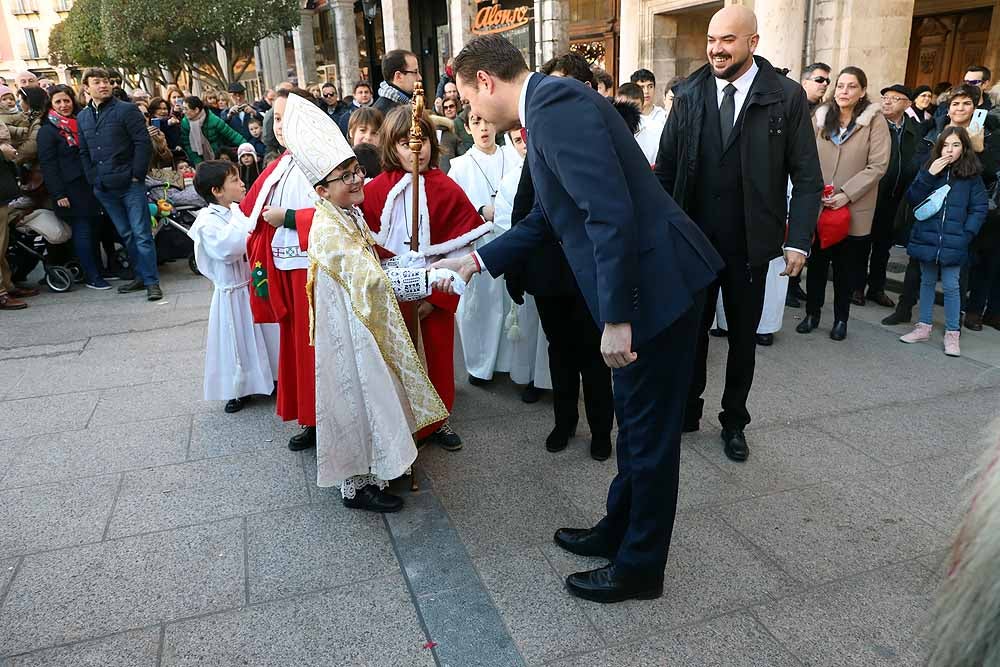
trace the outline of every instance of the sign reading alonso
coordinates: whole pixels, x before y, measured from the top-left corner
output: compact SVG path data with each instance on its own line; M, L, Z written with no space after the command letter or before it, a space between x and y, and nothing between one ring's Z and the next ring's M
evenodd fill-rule
M504 9L497 3L478 10L472 28L473 33L479 35L504 32L518 28L527 24L531 21L530 12L530 6L520 6L509 9Z

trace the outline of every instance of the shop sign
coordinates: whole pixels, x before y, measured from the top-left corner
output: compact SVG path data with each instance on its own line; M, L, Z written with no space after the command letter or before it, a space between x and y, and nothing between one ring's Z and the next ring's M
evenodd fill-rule
M506 32L526 25L531 21L530 6L518 6L506 9L498 3L478 10L473 23L472 32L478 35Z

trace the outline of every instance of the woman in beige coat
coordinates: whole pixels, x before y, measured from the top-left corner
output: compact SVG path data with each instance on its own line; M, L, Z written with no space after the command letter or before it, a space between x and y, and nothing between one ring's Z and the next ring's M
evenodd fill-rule
M879 181L888 168L891 148L889 129L878 105L872 104L866 95L867 77L861 69L847 66L838 74L834 96L813 113L818 152L825 184L834 186L834 194L823 199L823 206L832 209L848 208L851 215L849 235L846 240L821 250L817 234L807 265L807 295L806 316L795 330L800 333L809 333L818 326L824 302L829 265L833 263L834 281L834 324L830 333L831 340L840 341L846 337L851 295L851 273L860 267L860 253L867 247L865 241L871 232Z

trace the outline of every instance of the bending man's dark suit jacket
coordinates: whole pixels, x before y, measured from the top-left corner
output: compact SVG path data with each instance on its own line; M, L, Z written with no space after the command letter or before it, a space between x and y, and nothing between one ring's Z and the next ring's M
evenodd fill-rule
M533 211L516 226L478 251L487 271L495 277L519 266L534 248L553 237L560 244L593 317L601 329L605 323L631 323L633 350L658 334L689 310L697 293L713 281L723 262L704 235L662 188L649 167L642 152L617 110L595 91L573 79L533 74L528 84L525 106L525 120L529 136L527 158L536 195Z

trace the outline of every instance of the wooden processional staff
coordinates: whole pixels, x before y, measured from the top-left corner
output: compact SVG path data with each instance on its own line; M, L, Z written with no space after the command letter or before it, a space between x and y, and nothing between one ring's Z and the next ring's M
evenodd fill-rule
M419 204L420 192L419 186L420 158L424 138L420 123L424 110L424 93L420 82L416 82L412 95L412 107L411 126L409 136L409 147L412 154L412 164L411 168L412 182L412 198L410 250L414 252L419 252L420 214L420 208ZM423 357L420 333L419 302L414 301L406 304L410 308L405 318L412 341L419 355ZM415 492L419 488L415 464L411 468L411 490Z

